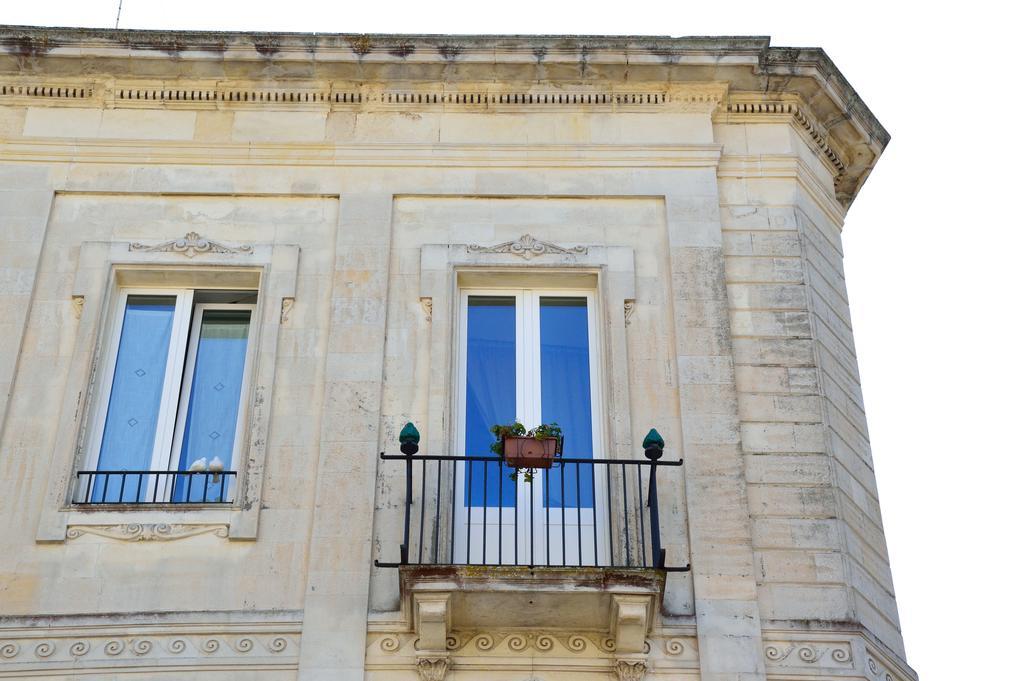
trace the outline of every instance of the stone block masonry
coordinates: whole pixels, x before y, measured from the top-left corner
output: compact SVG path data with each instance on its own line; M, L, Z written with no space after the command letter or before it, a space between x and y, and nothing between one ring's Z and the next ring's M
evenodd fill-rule
M453 681L571 680L585 678L761 681L788 679L916 680L906 661L881 518L844 277L841 233L845 213L888 141L888 135L822 50L774 48L766 38L494 37L158 32L0 26L0 478L0 678ZM377 455L397 452L397 435L408 420L420 428L420 454L456 454L462 429L462 293L468 290L587 298L594 449L607 458L642 459L644 434L656 427L683 466L658 472L661 539L671 566L690 566L690 572L608 571L596 567L438 566L412 579L390 566L404 540L405 472ZM235 501L223 504L85 504L75 476L95 460L120 299L129 292L185 291L213 302L240 293L253 302L245 392L240 396ZM413 512L461 497L453 482L415 477ZM463 607L469 594L508 616L513 629ZM426 541L453 541L458 528L438 511ZM169 400L161 416L171 449L181 406ZM594 517L637 491L614 491L594 502ZM643 506L633 519L609 518L619 532L651 512Z

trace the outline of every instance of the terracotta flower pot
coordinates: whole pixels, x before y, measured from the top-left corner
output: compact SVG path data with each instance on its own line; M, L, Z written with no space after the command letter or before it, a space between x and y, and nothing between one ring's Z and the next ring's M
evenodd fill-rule
M507 465L518 469L524 468L547 469L551 468L553 460L557 455L558 445L558 438L552 437L537 438L522 436L506 436L503 441L504 458Z

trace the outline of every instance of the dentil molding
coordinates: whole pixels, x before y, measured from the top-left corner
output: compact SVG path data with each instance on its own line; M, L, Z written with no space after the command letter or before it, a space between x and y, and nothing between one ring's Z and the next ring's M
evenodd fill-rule
M572 87L525 87L498 83L465 83L454 89L449 85L431 83L411 88L392 88L383 83L297 83L282 87L269 87L258 83L193 80L149 82L138 80L111 82L78 79L74 81L20 79L0 81L0 102L27 105L92 105L107 108L165 108L219 109L225 107L283 109L408 109L455 108L466 111L555 110L669 110L709 113L718 108L728 92L728 84L723 82L690 83L665 85L595 85Z

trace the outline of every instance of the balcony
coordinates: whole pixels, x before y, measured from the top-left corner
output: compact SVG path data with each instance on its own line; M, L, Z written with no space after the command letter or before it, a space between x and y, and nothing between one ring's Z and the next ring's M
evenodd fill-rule
M662 544L658 500L659 468L678 475L682 460L662 460L662 446L647 446L644 459L556 458L551 468L526 475L496 456L420 455L417 442L405 441L400 454L380 454L385 466L402 466L393 479L404 480L402 543L375 563L378 567L398 568L404 609L419 638L418 653L422 659L448 668L448 641L453 632L495 629L603 631L617 659L627 665L645 664L644 642L661 602L667 572L688 572L689 565L668 564Z

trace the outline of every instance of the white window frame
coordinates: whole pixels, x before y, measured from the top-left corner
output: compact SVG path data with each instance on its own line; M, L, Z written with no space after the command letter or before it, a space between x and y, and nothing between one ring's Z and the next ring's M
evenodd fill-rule
M197 353L202 314L207 310L248 309L251 313L232 453L232 466L237 470L248 419L247 399L254 358L254 332L256 304L230 303L193 303L195 291L215 289L121 287L118 291L117 301L109 333L101 380L98 404L91 423L85 470L98 471L100 451L103 438L128 298L135 295L175 297L175 307L153 448L150 458L149 470L155 472L176 470L181 454L181 447ZM143 497L169 503L171 488L164 479L158 483L151 479L147 484L147 493ZM225 493L233 496L235 480L231 479ZM160 484L154 496L153 484ZM132 505L128 502L117 505Z
M601 351L596 292L592 289L536 288L466 288L459 288L457 355L458 359L456 390L458 410L455 432L456 451L465 454L466 386L468 363L468 301L470 296L493 296L516 297L516 418L528 429L541 424L540 326L540 298L547 297L586 298L587 304L589 368L590 374L593 459L607 458L604 437L604 413L600 367ZM501 507L468 507L457 501L453 537L456 563L464 555L468 524L482 524L486 512L487 526L509 525L512 510ZM598 526L597 553L600 561L606 564L610 557L608 538L607 515L609 500L606 493L606 466L594 466L594 521ZM546 548L537 543L540 538L534 534L535 544L532 553L525 528L515 540L519 544L517 564L528 565L532 556L542 564L547 561ZM525 484L517 483L518 507L523 510L529 506L530 494ZM465 466L459 466L456 473L454 498L459 499L465 483ZM534 515L541 500L536 497L530 512L532 523L540 520ZM503 563L513 564L515 553L502 551Z
M252 331L256 305L243 303L200 303L194 305L190 334L177 411L181 417L176 418L172 447L166 465L168 471L177 466L180 460L185 421L190 400L201 329L202 314L208 310L250 310L249 333L246 340L246 346L239 400L239 406L232 452L232 462L237 464L243 436L246 429L247 411L243 408L250 379L252 347Z

